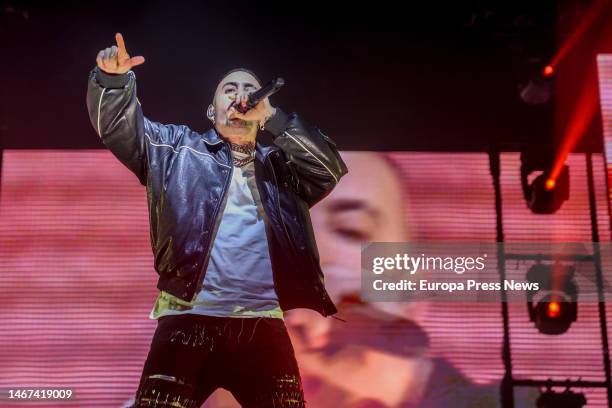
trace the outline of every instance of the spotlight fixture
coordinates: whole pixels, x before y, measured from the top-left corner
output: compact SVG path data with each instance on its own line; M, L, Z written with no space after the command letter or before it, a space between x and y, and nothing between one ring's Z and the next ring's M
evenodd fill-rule
M587 400L583 393L575 393L568 388L562 392L556 392L549 388L540 395L536 401L536 407L541 408L582 408L587 404Z
M526 278L530 283L538 283L538 290L527 291L527 306L530 319L541 333L551 335L557 335L565 333L577 318L577 306L578 288L574 281L575 267L556 263L552 265L537 263L528 270Z
M529 69L531 70L526 79L526 83L519 84L519 95L524 102L529 105L543 105L550 101L554 92L554 68L548 64L542 68L540 64L536 66Z
M563 203L569 199L569 167L565 164L556 179L550 177L550 169L552 165L551 161L545 157L538 157L537 153L529 152L523 152L521 155L521 183L524 196L528 206L534 214L552 214L559 210ZM529 177L536 171L541 173L529 183Z

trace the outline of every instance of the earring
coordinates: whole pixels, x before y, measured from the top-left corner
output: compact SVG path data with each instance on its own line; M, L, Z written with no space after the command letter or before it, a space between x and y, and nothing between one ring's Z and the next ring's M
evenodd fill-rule
M215 123L215 109L213 105L209 105L208 109L207 110L207 116L211 122Z

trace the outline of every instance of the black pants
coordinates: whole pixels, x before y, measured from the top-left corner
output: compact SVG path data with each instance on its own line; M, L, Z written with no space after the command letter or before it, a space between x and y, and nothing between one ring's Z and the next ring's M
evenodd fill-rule
M221 387L229 390L244 408L305 408L300 375L292 346L283 320L274 318L228 318L205 316L193 314L160 317L137 391L134 407L158 407L191 408L200 407L215 389Z

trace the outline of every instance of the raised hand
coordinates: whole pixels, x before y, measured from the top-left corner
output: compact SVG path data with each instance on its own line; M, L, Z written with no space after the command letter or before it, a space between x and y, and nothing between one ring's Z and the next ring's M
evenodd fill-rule
M145 63L145 57L141 56L130 57L127 52L124 40L121 33L115 34L116 44L99 52L96 59L97 64L100 69L107 73L114 74L122 74L128 72L132 67Z

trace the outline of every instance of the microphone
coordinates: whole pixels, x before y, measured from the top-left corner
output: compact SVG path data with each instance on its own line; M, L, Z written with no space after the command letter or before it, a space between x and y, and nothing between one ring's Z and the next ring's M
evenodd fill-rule
M234 108L240 113L245 114L249 110L255 107L260 101L269 96L277 92L285 83L283 78L276 78L271 81L260 89L250 94L247 99L246 106L242 106L241 104L234 104Z

